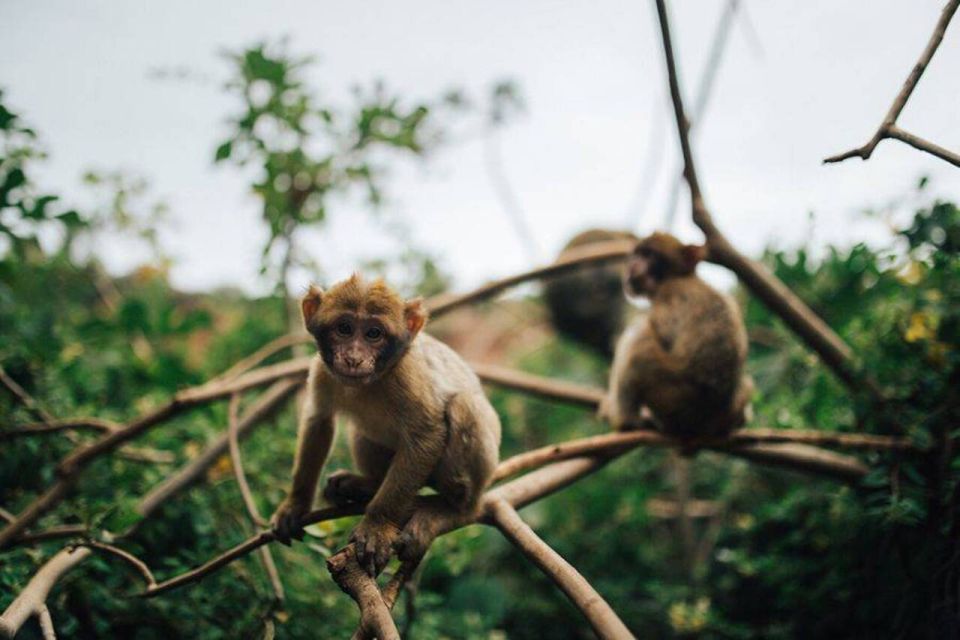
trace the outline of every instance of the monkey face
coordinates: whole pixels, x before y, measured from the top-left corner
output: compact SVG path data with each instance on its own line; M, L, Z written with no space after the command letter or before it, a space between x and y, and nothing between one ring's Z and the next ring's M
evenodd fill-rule
M661 257L649 247L642 244L638 244L627 264L624 280L624 291L629 296L648 296L653 294L664 275L663 261Z
M379 317L362 314L346 313L336 318L329 326L321 328L317 341L322 358L328 369L343 383L350 386L367 385L375 380L393 365L402 353L402 342L399 337L392 335Z

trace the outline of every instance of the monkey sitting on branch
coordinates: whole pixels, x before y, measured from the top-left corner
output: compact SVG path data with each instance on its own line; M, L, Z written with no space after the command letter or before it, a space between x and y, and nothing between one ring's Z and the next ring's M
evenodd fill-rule
M732 299L716 291L695 274L696 266L705 256L705 246L685 245L670 234L657 232L639 241L626 265L623 286L628 297L642 296L649 299L651 306L649 314L626 329L616 347L607 396L601 404L600 413L618 431L642 426L641 410L649 410L658 428L668 435L683 438L723 436L747 422L753 384L744 367L748 347L747 334L740 312Z
M335 506L368 501L364 516L351 535L360 565L373 577L383 569L395 549L403 560L419 560L445 523L473 515L498 463L501 425L475 374L453 350L422 331L428 315L420 298L406 301L381 280L367 282L357 274L325 291L312 285L301 303L304 324L316 341L319 353L311 365L307 383L307 396L299 424L292 488L271 519L278 539L289 544L291 537L303 539L302 519L311 509L318 479L332 445L336 414L342 412L351 419L351 453L359 474L339 471L329 477L322 495ZM419 490L429 484L439 495L418 499L421 506L413 517Z

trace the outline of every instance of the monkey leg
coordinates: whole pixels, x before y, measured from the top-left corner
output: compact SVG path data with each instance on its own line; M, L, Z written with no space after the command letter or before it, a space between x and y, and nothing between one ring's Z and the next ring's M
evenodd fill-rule
M401 561L417 561L422 557L437 536L472 520L483 492L489 484L497 463L500 437L500 421L483 393L456 394L449 402L446 411L448 431L446 447L437 467L430 476L429 483L439 494L418 499L418 508L405 526L395 546Z
M360 474L353 473L343 470L336 471L329 476L323 492L324 498L332 504L339 506L355 503L366 503L374 496L382 482L393 456L393 451L372 441L353 429L350 440L352 456Z

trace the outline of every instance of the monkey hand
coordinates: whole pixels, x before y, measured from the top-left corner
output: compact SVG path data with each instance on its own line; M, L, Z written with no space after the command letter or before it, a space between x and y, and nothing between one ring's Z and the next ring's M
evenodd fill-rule
M399 538L401 531L395 524L388 519L368 512L354 530L351 536L351 540L355 545L356 555L359 565L372 577L376 577L386 566L390 558L395 542Z
M309 503L288 496L279 506L271 519L271 525L277 540L283 544L289 546L292 539L303 540L304 532L301 522L304 516L306 516L310 509Z

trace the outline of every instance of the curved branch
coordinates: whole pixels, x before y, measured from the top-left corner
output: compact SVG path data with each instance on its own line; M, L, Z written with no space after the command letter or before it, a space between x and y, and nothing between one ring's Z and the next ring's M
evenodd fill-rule
M883 139L892 138L900 140L919 150L927 152L960 168L960 155L900 129L896 124L901 113L942 41L947 28L960 4L960 0L949 0L944 7L936 25L920 57L912 69L880 125L869 141L862 146L824 159L825 164L840 162L853 157L858 157L864 160L869 159L877 146Z
M610 241L602 243L595 243L581 249L572 250L554 263L486 284L473 291L462 294L440 294L427 300L427 306L432 316L436 317L462 306L491 298L512 287L528 281L561 275L587 264L613 262L623 260L633 248L633 241Z
M71 547L82 547L97 550L120 559L130 566L139 573L146 583L148 588L152 587L156 585L156 581L149 567L141 560L132 554L116 546L95 541L81 541L71 545Z
M604 639L621 639L634 637L610 606L580 573L536 534L521 518L514 508L503 499L495 499L487 502L487 514L495 525L523 554L543 571L560 588L587 619L597 636Z
M709 260L733 271L747 288L790 327L835 373L846 385L855 390L866 390L874 396L880 396L873 384L861 377L855 366L852 349L794 293L766 268L737 251L716 226L704 200L689 139L689 122L685 114L677 73L665 4L665 0L656 1L670 90L684 164L684 176L690 189L693 221L705 235Z
M45 421L18 425L12 428L0 431L0 441L9 440L21 436L37 435L68 430L91 430L103 433L108 433L118 429L119 425L112 421L91 417L89 418L77 418Z

